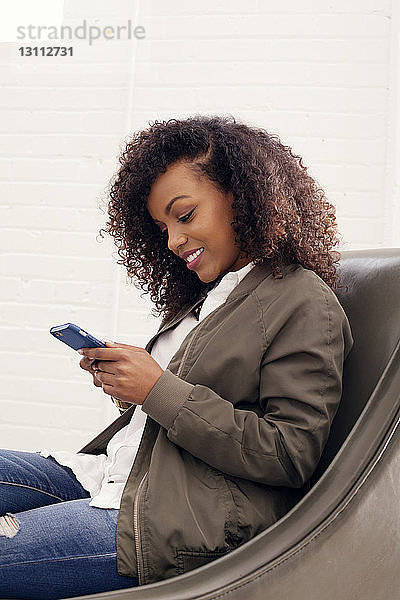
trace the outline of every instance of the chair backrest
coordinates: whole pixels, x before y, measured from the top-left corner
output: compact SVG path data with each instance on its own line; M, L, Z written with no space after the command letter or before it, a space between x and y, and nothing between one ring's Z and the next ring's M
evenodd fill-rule
M396 346L400 337L400 248L387 248L343 252L339 267L341 282L348 288L338 290L337 296L349 319L354 339L354 345L348 356L344 366L342 400L333 422L329 438L316 471L313 476L311 483L315 483L335 456L353 427L372 393Z

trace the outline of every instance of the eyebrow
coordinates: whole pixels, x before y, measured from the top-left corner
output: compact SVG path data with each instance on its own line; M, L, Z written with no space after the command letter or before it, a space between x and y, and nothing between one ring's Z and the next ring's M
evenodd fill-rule
M189 195L181 195L173 198L170 201L165 208L165 215L168 215L173 205L177 200L185 198L191 198L191 196ZM156 219L153 219L154 222L161 222Z

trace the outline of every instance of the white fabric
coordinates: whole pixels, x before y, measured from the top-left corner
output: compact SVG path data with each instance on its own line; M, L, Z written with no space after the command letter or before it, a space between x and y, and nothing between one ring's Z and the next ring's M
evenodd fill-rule
M114 508L119 509L122 493L138 449L144 428L147 416L138 405L130 422L113 436L107 446L107 454L93 455L68 451L52 451L44 450L40 454L45 457L52 456L62 465L70 467L81 484L89 492L92 499L89 505L101 508ZM237 271L228 272L214 288L209 292L201 308L198 322L192 313L186 316L176 327L161 334L153 345L151 355L159 364L164 371L189 332L201 321L223 303L234 288L253 267L255 263L251 262Z

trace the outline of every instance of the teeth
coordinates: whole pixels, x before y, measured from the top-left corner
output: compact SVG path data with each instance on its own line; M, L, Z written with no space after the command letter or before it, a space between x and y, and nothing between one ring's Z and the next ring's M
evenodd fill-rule
M189 263L193 261L198 256L199 256L204 249L205 248L200 248L200 249L187 257L186 260Z

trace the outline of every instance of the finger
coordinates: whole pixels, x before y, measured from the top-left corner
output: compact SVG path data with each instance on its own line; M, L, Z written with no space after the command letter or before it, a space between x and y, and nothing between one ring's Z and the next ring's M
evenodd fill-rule
M145 348L132 345L122 343L110 342L106 341L107 347L113 348L119 348L117 347L123 348L137 350L142 350Z
M111 361L120 360L123 350L118 348L82 348L78 350L78 353L83 355L87 358L91 360L104 360Z
M102 384L103 392L111 396L113 396L115 392L115 391L114 387L107 384Z
M97 379L95 374L93 374L93 384L97 387L102 387L102 383Z
M107 373L101 372L99 371L94 373L97 380L101 382L101 384L104 384L112 386L115 382L115 378L114 376Z
M94 361L93 369L95 372L99 371L115 375L115 368L112 366L116 363L109 361L96 361L98 360Z
M85 370L92 372L93 362L85 357L84 357L80 360L79 365L80 367Z

